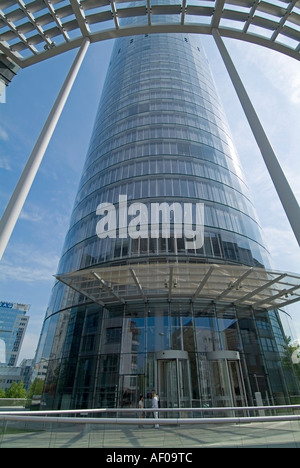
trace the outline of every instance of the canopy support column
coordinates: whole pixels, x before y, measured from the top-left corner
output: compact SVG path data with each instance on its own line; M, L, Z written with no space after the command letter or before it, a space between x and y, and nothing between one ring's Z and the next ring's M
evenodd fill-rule
M1 260L14 228L22 209L41 163L49 143L72 87L90 43L89 39L85 38L77 54L69 72L55 102L31 154L24 169L6 209L0 221L0 260Z
M213 28L212 33L227 70L251 128L264 160L276 190L299 245L300 245L300 209L296 198L291 188L279 163L272 147L266 135L262 125L234 65L222 39L218 30Z

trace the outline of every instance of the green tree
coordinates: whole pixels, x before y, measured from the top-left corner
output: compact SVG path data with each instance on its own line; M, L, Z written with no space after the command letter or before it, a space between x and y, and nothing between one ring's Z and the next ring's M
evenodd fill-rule
M44 380L39 378L35 378L28 391L27 395L28 399L32 399L33 395L41 395L43 390L44 382Z
M295 374L299 380L300 382L300 364L298 360L294 361L294 358L299 356L300 354L300 347L298 344L293 346L291 337L287 337L286 339L287 343L285 347L283 348L285 349L284 354L282 361L284 368L288 369L293 370Z
M4 390L0 388L0 398L5 398L6 395Z
M18 383L14 382L11 386L6 392L6 397L9 398L26 398L26 391L24 387L24 385L22 381L21 381Z

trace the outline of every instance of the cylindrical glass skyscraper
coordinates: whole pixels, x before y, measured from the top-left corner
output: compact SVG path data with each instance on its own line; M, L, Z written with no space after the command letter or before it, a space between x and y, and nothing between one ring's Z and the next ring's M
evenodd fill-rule
M215 294L214 300L202 293L211 273L210 265L257 268L268 268L268 255L261 236L261 230L243 176L201 44L196 36L176 34L153 34L118 39L115 43L83 172L58 272L62 276L74 272L94 275L94 281L85 282L85 295L79 281L71 289L59 281L55 284L45 320L36 359L47 368L42 402L49 408L136 407L140 393L147 399L154 388L159 393L162 407L227 406L254 404L257 394L270 403L286 402L296 388L289 369L284 368L285 339L278 313L227 300L228 292ZM187 236L177 234L176 225L189 219L190 230L197 231L196 207L201 205L204 228L200 244L187 241ZM153 229L153 206L160 224ZM200 280L200 268L206 268L204 278ZM242 279L232 285L242 288ZM110 280L104 277L107 270L111 273ZM182 287L180 296L172 293ZM195 282L193 295L189 290Z

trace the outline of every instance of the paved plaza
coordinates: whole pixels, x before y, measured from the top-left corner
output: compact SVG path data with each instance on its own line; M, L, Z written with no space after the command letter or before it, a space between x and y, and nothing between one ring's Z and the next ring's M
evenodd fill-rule
M162 426L158 429L148 426L141 427L133 425L122 425L82 424L78 425L60 424L36 424L34 429L27 425L22 428L9 421L4 435L4 425L2 421L0 436L0 448L132 448L171 448L175 449L194 448L300 448L300 426L298 421L277 422L240 424L221 424L167 426Z

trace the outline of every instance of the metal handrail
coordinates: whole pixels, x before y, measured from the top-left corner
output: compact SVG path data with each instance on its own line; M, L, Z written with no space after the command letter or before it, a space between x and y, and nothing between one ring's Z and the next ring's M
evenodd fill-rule
M6 416L21 417L23 421L28 416L32 417L37 416L39 421L43 415L47 416L46 420L50 420L49 416L54 415L79 414L83 415L90 414L117 413L134 413L138 414L143 413L153 413L153 411L161 413L166 412L171 413L194 412L192 413L214 412L218 412L259 411L273 411L286 409L291 410L291 409L300 410L300 405L279 405L275 406L259 406L227 407L181 408L131 408L100 408L86 409L64 410L26 411L12 411L0 412L0 420L4 420ZM201 418L164 418L170 420L174 421L178 419L181 421L186 420L195 420ZM125 418L101 418L100 423L107 419L107 420L112 421L117 419L123 422ZM222 419L222 421L230 419L231 418L214 418L216 419ZM268 420L272 417L278 417L280 416L267 416ZM61 423L63 418L57 418ZM75 422L76 418L72 417L72 421ZM300 418L300 415L292 415L298 417ZM84 421L88 420L85 416ZM255 417L256 421L259 417ZM164 420L161 417L160 421ZM280 417L287 417L287 415ZM209 418L210 421L213 418Z
M223 423L240 424L254 422L300 421L300 415L268 416L244 417L211 418L146 418L148 419L140 418L81 418L59 417L54 417L28 416L12 415L0 415L0 420L7 421L44 422L42 423L76 424L81 424L86 425L90 424L115 425L151 425L155 424L164 425L179 425L190 424L194 425L213 424L225 424Z
M149 445L149 434L151 434L152 447L169 447L168 441L172 441L171 447L179 434L181 440L177 442L177 447L185 449L185 442L190 443L192 438L193 447L188 446L191 452L197 447L235 446L239 447L254 446L261 446L265 447L285 445L299 447L300 410L300 405L283 406L226 408L188 408L192 411L226 410L229 417L198 417L194 418L178 417L179 411L181 415L187 408L172 409L174 417L147 418L135 417L139 412L154 412L152 408L141 409L127 408L104 408L85 410L63 410L45 411L0 413L0 424L3 428L0 437L0 447L64 447L105 447L109 448L116 447L144 447ZM247 416L236 417L229 413L233 410L279 410L292 409L296 410L299 414L271 415ZM111 413L118 411L128 415L130 411L136 413L134 417L118 417L119 415L108 417L104 415L105 411ZM31 434L20 436L18 430L26 429ZM155 428L161 428L163 436L159 432L154 436ZM169 411L169 408L158 408L158 412ZM128 436L128 431L134 435L134 441ZM224 429L226 434L230 431L229 439L224 434ZM91 416L83 417L91 412ZM269 431L274 428L276 433ZM79 418L76 413L82 415ZM260 426L264 423L268 426Z

